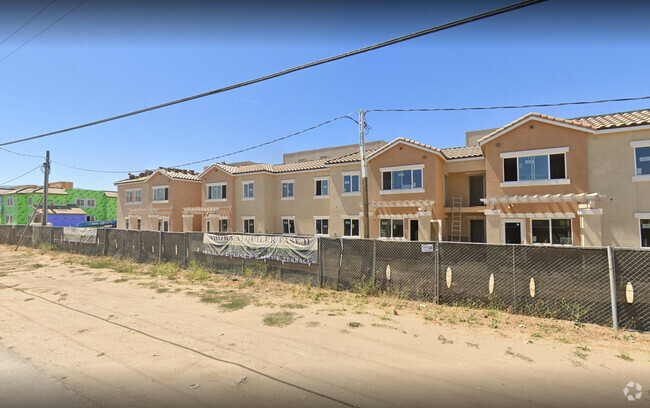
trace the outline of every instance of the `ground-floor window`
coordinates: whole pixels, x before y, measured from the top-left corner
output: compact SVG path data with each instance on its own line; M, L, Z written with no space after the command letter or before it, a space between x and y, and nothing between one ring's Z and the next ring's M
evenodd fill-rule
M220 227L219 231L222 232L227 232L228 230L228 220L226 219L221 219L219 222L219 227Z
M125 229L127 229L128 230L130 226L130 220L129 218L125 218Z
M165 219L159 219L158 222L158 231L167 232L169 231L169 220Z
M5 224L9 225L13 225L14 223L14 219L13 215L5 215Z
M650 247L650 219L641 219L640 222L641 247Z
M94 215L87 215L86 217L86 221L88 222L92 222L96 221L96 216Z
M138 218L137 221L137 230L141 230L142 228L142 222L141 218Z
M316 228L316 234L325 235L329 234L328 233L328 226L329 220L325 218L321 218L323 219L317 219L315 220Z
M211 223L209 219L207 219L206 222L206 230L204 231L208 232L211 232Z
M243 232L246 233L254 233L255 228L254 227L254 218L244 218L243 221Z
M532 243L537 244L570 245L572 245L572 236L571 219L544 219L542 220L531 220L532 236Z
M285 218L283 220L283 233L286 234L295 234L295 219Z
M380 237L395 238L404 238L404 220L400 219L380 219Z
M344 219L344 236L359 236L359 219Z

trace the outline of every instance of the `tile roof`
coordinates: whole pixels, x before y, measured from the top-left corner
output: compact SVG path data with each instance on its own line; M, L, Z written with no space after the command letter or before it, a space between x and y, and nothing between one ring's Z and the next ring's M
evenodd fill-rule
M121 180L113 184L124 184L140 182L145 181L149 178L154 174L158 172L172 179L190 180L195 181L200 181L199 174L187 171L177 169L157 168L159 169L146 171L137 177Z
M624 112L573 118L572 120L587 124L596 129L602 129L650 124L650 109L646 109L642 110Z
M350 154L326 160L326 164L338 164L358 162L360 161L360 152L356 152ZM378 150L374 149L372 150L366 150L366 156L367 158Z
M286 164L271 164L259 163L250 165L238 166L231 166L226 164L218 163L213 164L213 166L217 167L231 174L242 174L260 172L266 172L275 174L280 173L299 171L309 170L326 169L325 162L327 161L323 159L315 160Z
M105 191L105 196L111 198L116 198L118 197L118 193L113 191Z
M475 157L482 157L483 155L480 146L477 145L473 146L466 146L449 148L445 148L441 149L444 156L448 159L455 159Z

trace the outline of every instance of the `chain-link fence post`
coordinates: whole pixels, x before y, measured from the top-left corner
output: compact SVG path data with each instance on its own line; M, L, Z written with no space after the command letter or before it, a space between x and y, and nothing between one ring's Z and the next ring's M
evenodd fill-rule
M516 309L517 305L516 290L516 266L515 249L515 245L512 245L512 267L513 287L513 305Z
M323 286L323 268L322 247L322 241L320 237L317 238L318 256L318 277L319 287L322 288Z
M189 233L185 232L183 234L183 258L182 260L184 269L186 267L187 267L188 247L188 234Z
M161 231L159 231L159 236L158 234L159 241L158 250L159 248L158 255L158 263L161 263L162 261L162 236L163 232Z
M376 281L376 240L373 240L373 245L372 264L372 286L373 292L374 292Z
M435 300L436 304L440 304L439 295L439 243L440 242L436 241L435 246L434 264L435 286Z
M615 268L612 247L608 246L607 248L608 262L609 277L610 287L611 307L612 313L612 324L614 330L618 330L618 312L617 308L616 285Z
M337 273L336 288L336 290L339 290L340 278L342 265L343 253L343 238L340 238L340 248L339 261Z

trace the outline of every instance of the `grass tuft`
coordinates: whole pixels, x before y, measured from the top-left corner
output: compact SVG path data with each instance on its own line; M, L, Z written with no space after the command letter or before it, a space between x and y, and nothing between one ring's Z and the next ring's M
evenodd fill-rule
M295 313L287 311L281 311L276 313L268 314L263 320L263 324L268 326L281 327L286 327L293 323L296 320Z

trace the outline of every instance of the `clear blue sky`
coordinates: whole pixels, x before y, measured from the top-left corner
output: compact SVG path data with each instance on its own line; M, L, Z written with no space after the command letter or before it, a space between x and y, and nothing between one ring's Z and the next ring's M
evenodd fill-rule
M240 89L110 123L6 147L26 154L42 154L49 148L53 160L81 167L110 170L132 170L167 166L215 156L289 134L358 109L485 106L587 100L650 95L650 4L645 1L552 1ZM221 87L513 3L509 1L233 2L88 1L26 46L0 62L0 142L4 142L64 128ZM465 131L502 126L532 110L564 118L646 108L650 107L650 101L550 108L436 113L368 113L369 140L407 137L439 147L463 146ZM282 153L358 142L358 126L350 120L341 120L312 132L228 159L280 163ZM59 0L0 47L0 59L78 4L79 0ZM0 42L50 1L0 1ZM109 189L127 174L93 174L53 165L51 180L72 180L80 188ZM0 151L0 184L36 166L40 161ZM42 184L42 173L37 171L11 184Z

